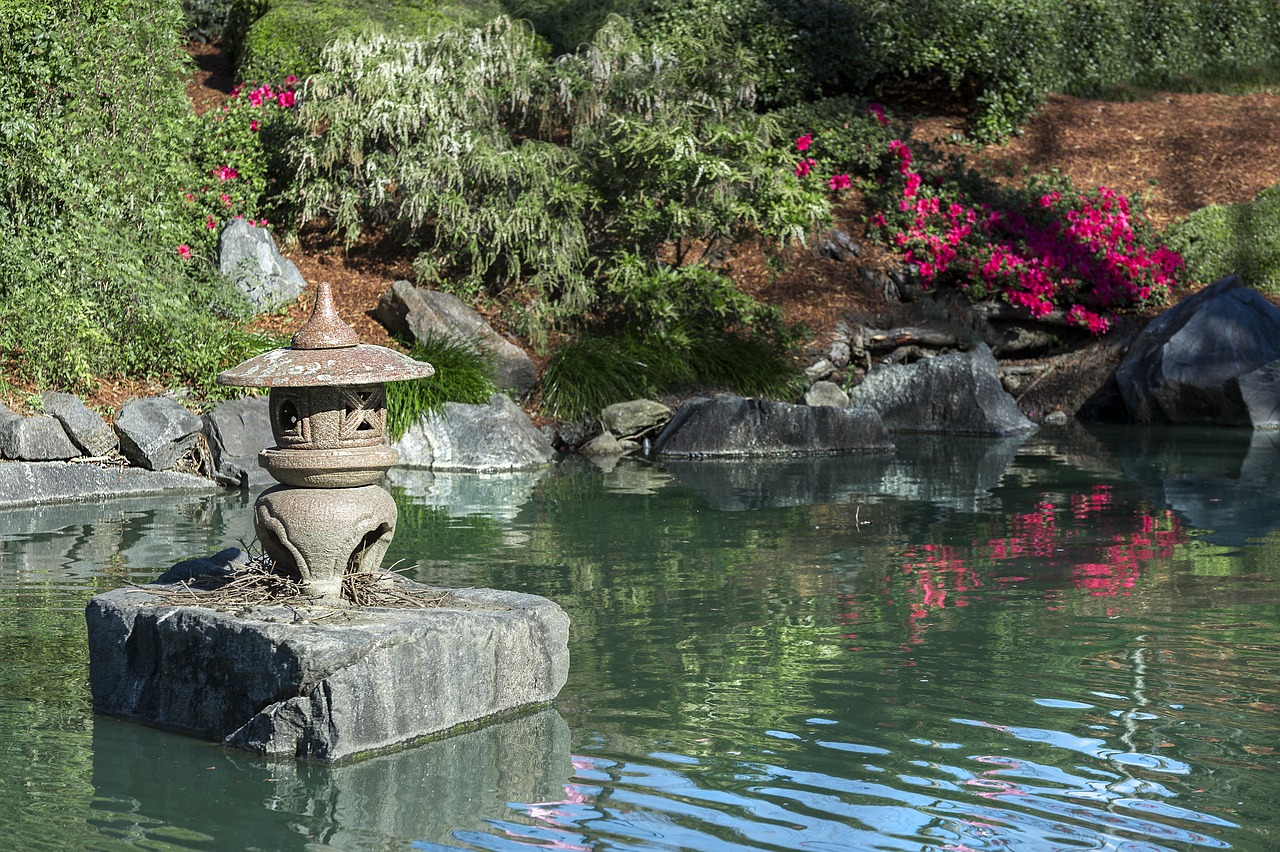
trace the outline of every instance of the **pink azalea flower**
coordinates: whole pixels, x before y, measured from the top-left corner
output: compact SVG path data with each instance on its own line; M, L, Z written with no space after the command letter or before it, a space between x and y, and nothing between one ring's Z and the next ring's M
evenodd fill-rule
M805 177L809 175L814 165L816 165L816 161L810 158L800 161L795 168L795 174L799 177Z
M797 151L802 152L806 151L810 147L812 140L811 134L807 134L807 133L797 138L795 143Z
M295 105L295 94L291 91L283 91L277 94L276 99L280 108L289 108Z
M257 132L259 128L259 122L255 119L250 121L250 132Z
M880 103L869 103L867 107L867 111L874 116L878 124L885 127L889 122L886 116L885 109Z
M851 187L851 180L849 174L840 174L831 176L829 183L829 188L834 191L837 191Z
M189 246L185 244L181 244L177 249L179 256L185 259L190 259L191 255L191 251Z

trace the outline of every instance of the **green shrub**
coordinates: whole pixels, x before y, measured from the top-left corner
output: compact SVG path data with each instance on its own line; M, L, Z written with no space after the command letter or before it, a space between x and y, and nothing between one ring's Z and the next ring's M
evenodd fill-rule
M300 116L305 130L292 149L304 221L326 216L351 240L369 223L390 224L428 248L415 263L420 280L469 296L501 298L515 327L539 343L553 326L620 309L610 270L638 259L647 269L709 257L749 235L794 241L827 214L826 198L796 182L786 152L770 144L767 123L747 110L752 94L730 62L677 63L669 46L642 42L616 17L580 52L551 61L533 31L503 18L478 31L454 27L424 41L371 36L336 44L325 53L326 70L309 80Z
M433 0L270 0L257 18L246 29L236 57L239 79L250 81L279 80L290 74L304 78L320 69L323 50L334 41L370 31L412 37L428 35L442 20Z
M1169 228L1166 235L1167 242L1184 256L1190 278L1204 284L1232 274L1239 274L1247 284L1271 295L1280 295L1280 185L1263 191L1252 201L1234 205L1213 205L1197 211Z
M491 377L495 366L493 355L474 341L439 335L427 335L410 347L409 353L414 359L431 363L436 374L426 379L388 383L387 388L388 416L387 429L393 439L399 439L423 414L437 411L447 402L475 404L484 403L498 390Z
M267 344L238 330L222 316L243 313L245 302L204 261L179 257L179 247L192 240L191 224L184 215L180 189L200 178L190 158L197 127L183 88L184 58L178 48L183 19L179 0L105 0L101 2L0 5L0 52L7 65L0 81L0 223L0 368L7 376L46 387L86 390L101 376L135 374L209 386L219 366Z

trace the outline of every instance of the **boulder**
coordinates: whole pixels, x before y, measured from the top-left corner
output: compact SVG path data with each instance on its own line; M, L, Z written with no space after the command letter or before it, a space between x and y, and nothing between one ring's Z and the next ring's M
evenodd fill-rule
M579 453L588 456L618 456L626 452L617 439L610 431L606 430L593 438L580 448Z
M1280 428L1280 362L1280 309L1243 283L1237 275L1214 283L1162 313L1139 334L1116 372L1117 385L1129 416L1136 422L1244 426L1269 429Z
M604 409L601 414L601 420L605 429L617 436L628 437L638 435L663 424L670 420L672 413L668 407L654 400L640 399L612 404Z
M74 444L87 456L103 456L117 448L117 437L110 425L100 416L91 410L74 394L47 391L43 396L44 412L58 420Z
M555 453L546 437L510 398L502 394L494 394L484 406L447 402L442 411L420 417L394 445L400 454L400 464L406 467L429 468L434 470L487 471L528 469L548 463Z
M203 416L203 429L208 443L213 467L212 476L221 485L244 488L256 488L274 485L275 481L266 470L258 464L258 455L261 450L276 446L270 422L268 397L261 396L225 401Z
M219 271L232 280L259 313L270 310L297 299L306 287L306 281L293 263L281 255L273 238L267 230L253 225L243 219L233 219L222 231L217 244Z
M65 460L82 455L81 450L71 441L62 425L56 418L45 415L26 417L17 416L9 412L10 416L0 418L0 457L14 460L31 461Z
M170 470L196 444L202 425L201 419L173 399L165 397L151 397L128 401L116 416L114 425L120 440L121 451L131 463L149 470Z
M523 397L533 388L537 379L536 368L527 354L513 343L501 336L476 312L450 294L413 286L409 281L399 280L381 298L373 314L392 334L411 340L434 336L473 340L490 352L495 362L493 381L500 387Z
M695 398L683 404L653 444L653 454L671 457L735 457L816 454L847 452L886 452L894 449L879 416L868 408L812 407L730 396L720 396L715 398Z
M485 589L451 590L446 605L426 608L335 608L302 605L219 608L167 601L150 593L183 591L175 572L173 585L118 589L93 598L86 609L93 711L197 736L266 756L335 761L459 730L495 716L549 703L564 685L568 670L568 618L556 604L538 596ZM219 553L212 561L214 575L236 563L236 550ZM406 590L423 587L400 579Z
M850 394L850 405L868 407L876 411L890 431L955 434L1005 437L1033 432L1037 428L1018 408L1014 399L1004 389L998 376L998 365L990 349L983 343L974 349L930 358L908 365L894 365L873 370Z
M849 395L837 384L827 381L818 381L813 384L805 394L804 399L806 405L813 406L828 406L840 408L847 408L850 403Z
M860 252L860 247L844 229L836 227L822 234L817 240L815 246L817 253L821 256L837 261L849 261L857 258Z

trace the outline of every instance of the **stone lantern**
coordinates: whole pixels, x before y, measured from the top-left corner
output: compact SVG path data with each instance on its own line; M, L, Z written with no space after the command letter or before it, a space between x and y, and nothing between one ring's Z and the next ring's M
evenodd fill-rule
M359 343L356 332L337 316L327 283L320 283L312 316L292 339L290 347L268 351L218 375L219 384L269 388L270 419L276 446L260 453L259 462L280 484L261 493L255 505L255 530L265 552L274 560L278 572L299 579L305 594L324 599L340 599L343 577L349 572L376 572L394 535L398 511L390 494L376 483L398 460L398 452L387 444L385 382L431 377L434 367L384 347Z

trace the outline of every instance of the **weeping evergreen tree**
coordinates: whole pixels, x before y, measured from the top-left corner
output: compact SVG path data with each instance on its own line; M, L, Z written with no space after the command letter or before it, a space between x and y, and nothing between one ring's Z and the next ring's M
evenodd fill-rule
M802 187L792 173L789 152L770 148L768 128L750 109L755 94L732 47L708 54L686 45L640 41L626 22L615 16L578 52L553 59L529 26L500 17L482 29L447 28L430 38L406 40L375 34L332 45L324 56L324 70L308 82L299 116L304 128L290 150L301 201L300 220L326 219L351 241L371 223L396 229L423 249L414 264L421 281L465 295L501 300L514 326L540 344L552 328L624 311L632 283L642 287L645 275L717 257L728 245L754 235L781 242L799 239L828 213L824 196ZM725 299L723 279L706 288L706 275L682 275L686 288L647 288L671 303L649 307L648 314L677 326L694 318L721 327L763 330L766 312L744 296Z

